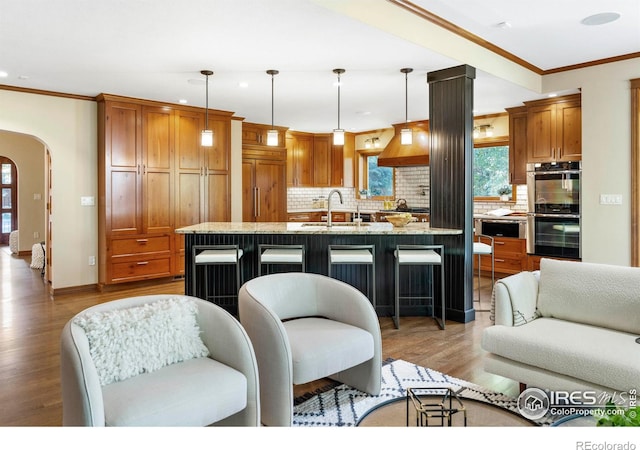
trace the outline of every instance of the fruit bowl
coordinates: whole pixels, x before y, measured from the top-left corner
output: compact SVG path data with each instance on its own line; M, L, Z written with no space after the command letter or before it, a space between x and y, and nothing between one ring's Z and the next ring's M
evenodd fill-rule
M410 222L414 220L410 213L403 213L401 214L387 215L385 219L395 227L403 227Z

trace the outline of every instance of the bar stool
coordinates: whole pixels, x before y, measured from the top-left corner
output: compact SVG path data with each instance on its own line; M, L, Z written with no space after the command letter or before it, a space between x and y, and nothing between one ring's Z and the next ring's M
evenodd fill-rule
M367 295L370 299L375 310L377 305L376 296L375 267L375 245L328 245L328 276L332 278L332 267L336 265L351 264L367 265ZM369 270L371 274L369 277Z
M305 249L304 245L281 245L259 244L258 265L258 276L262 276L262 269L263 265L276 264L299 265L301 266L301 272L305 272Z
M481 307L481 256L491 255L491 270L492 282L491 286L494 286L495 282L495 266L494 243L494 239L492 236L484 235L477 235L478 240L473 243L473 254L478 256L478 297L477 301Z
M445 297L444 245L397 245L394 252L395 266L395 280L394 316L393 318L396 328L399 328L399 309L400 299L410 299L431 298L432 316L443 331L445 328ZM400 266L421 265L430 266L431 278L431 296L400 296ZM441 284L441 319L435 318L435 300L433 266L440 266Z
M213 299L214 304L216 299L231 298L237 298L237 293L240 289L242 276L240 261L243 255L243 250L237 245L194 245L192 248L192 295L196 296L197 266L204 266L205 270L204 278L205 288L203 300ZM208 267L217 265L231 265L235 266L236 284L235 294L214 295L209 292L209 285Z

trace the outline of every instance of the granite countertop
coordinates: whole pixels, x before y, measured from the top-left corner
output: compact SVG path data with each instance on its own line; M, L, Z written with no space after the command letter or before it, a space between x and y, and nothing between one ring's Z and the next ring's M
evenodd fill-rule
M355 234L359 235L366 234L413 235L417 234L432 235L449 235L462 234L462 230L443 228L431 228L428 222L415 222L402 227L395 227L389 223L367 223L357 224L345 222L335 224L331 227L327 227L326 223L318 222L311 222L305 223L297 222L207 222L181 228L174 230L179 234L302 234Z

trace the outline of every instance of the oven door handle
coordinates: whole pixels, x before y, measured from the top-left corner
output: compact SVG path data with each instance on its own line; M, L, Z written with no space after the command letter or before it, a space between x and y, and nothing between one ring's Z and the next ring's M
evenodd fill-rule
M534 213L528 213L528 216L532 217L553 218L572 218L579 219L581 215L571 214L556 214Z
M510 224L518 224L523 221L518 220L514 220L494 219L496 220L488 219L478 219L482 222L487 223L491 223Z

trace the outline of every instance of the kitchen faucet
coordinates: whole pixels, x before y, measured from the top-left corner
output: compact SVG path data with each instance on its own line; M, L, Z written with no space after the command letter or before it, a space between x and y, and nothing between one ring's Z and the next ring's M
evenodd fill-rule
M340 203L343 204L343 197L341 192L337 189L332 189L329 193L327 197L327 201L328 205L327 206L328 210L327 217L327 226L330 227L332 226L332 204L331 200L332 194L337 193L339 197Z

